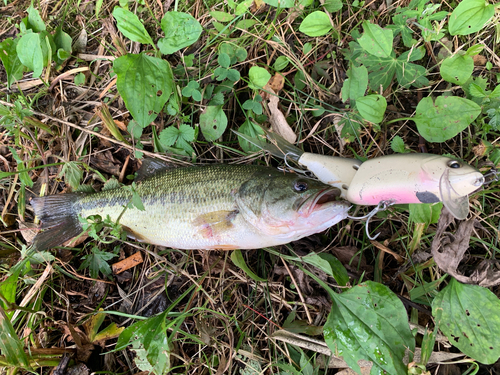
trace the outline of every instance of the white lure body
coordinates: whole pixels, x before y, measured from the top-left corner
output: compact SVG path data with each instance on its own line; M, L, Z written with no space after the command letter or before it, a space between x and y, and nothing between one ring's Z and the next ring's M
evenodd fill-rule
M346 197L349 202L361 205L377 205L382 201L389 201L395 204L422 203L433 203L442 201L447 208L459 219L465 218L468 213L468 195L478 189L484 182L484 177L477 169L450 158L442 156L429 154L399 154L380 157L366 161L359 168L349 186Z
M347 199L347 192L351 183L357 172L357 170L362 163L361 161L354 159L316 154L305 152L298 158L298 163L314 174L321 182L336 187L340 189L342 198Z

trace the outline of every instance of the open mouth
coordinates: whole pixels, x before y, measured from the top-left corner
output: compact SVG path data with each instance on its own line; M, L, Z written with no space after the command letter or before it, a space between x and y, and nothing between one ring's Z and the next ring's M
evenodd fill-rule
M307 216L308 216L313 212L321 209L323 205L332 202L336 202L338 196L340 195L338 189L325 189L314 195L310 196L302 202L299 208L299 212L300 211L304 210Z

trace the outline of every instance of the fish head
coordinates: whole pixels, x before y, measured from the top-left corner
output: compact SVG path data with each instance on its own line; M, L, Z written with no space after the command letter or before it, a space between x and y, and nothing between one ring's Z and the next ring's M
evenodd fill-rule
M291 241L311 234L320 232L335 224L346 217L349 205L339 199L340 195L339 189L314 180L300 177L294 174L280 174L265 181L253 180L246 182L240 189L237 195L237 203L239 207L239 211L247 221L251 223L259 232Z

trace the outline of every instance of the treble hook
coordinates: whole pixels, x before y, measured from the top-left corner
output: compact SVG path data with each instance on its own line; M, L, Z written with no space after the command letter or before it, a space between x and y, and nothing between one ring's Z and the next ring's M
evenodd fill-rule
M350 219L357 220L361 220L366 219L365 228L366 234L369 240L374 240L381 234L379 233L372 237L370 234L369 229L369 223L372 218L379 212L385 211L386 210L391 206L395 204L395 200L383 200L370 212L366 215L360 217L356 217L348 215L346 216Z
M309 178L315 178L314 174L308 170L304 170L293 167L288 163L287 156L290 155L296 155L290 152L285 154L283 158L287 168L297 173L297 174L301 174ZM283 170L282 166L277 169L282 170Z
M491 168L490 172L486 174L483 176L484 180L484 181L482 185L483 186L487 185L495 181L499 181L499 171L495 168Z

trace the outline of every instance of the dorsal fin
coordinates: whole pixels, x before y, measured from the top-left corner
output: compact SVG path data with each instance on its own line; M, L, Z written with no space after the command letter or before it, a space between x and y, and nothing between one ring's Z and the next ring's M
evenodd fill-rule
M173 168L165 162L157 159L149 158L143 160L141 166L137 172L137 176L135 180L137 182L143 181L145 179L152 176L157 173L163 171Z

